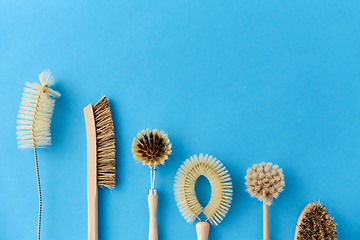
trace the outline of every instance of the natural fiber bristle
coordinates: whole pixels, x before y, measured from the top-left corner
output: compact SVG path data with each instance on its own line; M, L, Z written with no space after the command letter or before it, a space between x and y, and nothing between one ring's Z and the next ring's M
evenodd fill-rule
M233 191L232 188L232 184L230 176L227 170L220 161L210 155L206 155L200 154L199 156L195 155L183 163L176 174L174 188L174 192L177 205L181 213L188 223L192 223L202 212L206 216L211 224L218 225L226 215L231 205ZM205 208L203 208L196 197L195 186L196 181L201 175L205 176L209 181L211 186L211 197L209 202Z
M18 147L22 148L45 147L51 145L51 135L50 130L51 120L55 103L55 98L60 97L60 93L49 88L52 83L53 78L51 75L50 70L46 70L39 75L40 84L36 83L30 83L26 82L26 86L23 93L19 111L17 123L18 123L17 130Z
M337 225L334 221L333 217L331 217L332 213L328 212L323 205L322 206L319 202L315 202L315 203L311 205L302 218L301 222L298 226L299 230L297 240L310 240L308 239L317 240L337 240L337 231L336 229Z
M97 142L97 182L100 187L106 187L111 189L115 187L115 145L114 130L112 116L109 102L108 98L104 96L99 102L95 104L93 108L95 121Z
M147 165L150 167L156 167L159 165L164 164L167 159L169 154L173 151L171 150L172 146L168 138L167 134L163 131L158 131L156 128L152 131L146 129L137 134L137 138L134 138L132 146L132 150L134 158L139 161L143 163L143 165Z
M280 192L282 192L285 185L284 176L281 169L279 169L277 165L273 165L273 167L271 163L264 164L266 163L262 163L258 165L255 165L247 170L246 180L247 192L250 192L251 197L255 197L262 201L268 205L271 205L273 198L277 198Z

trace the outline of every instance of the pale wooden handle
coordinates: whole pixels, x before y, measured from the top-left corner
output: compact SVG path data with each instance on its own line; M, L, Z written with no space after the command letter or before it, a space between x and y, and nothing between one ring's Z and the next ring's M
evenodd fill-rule
M199 222L196 224L197 240L208 240L209 230L210 230L210 226L208 222Z
M150 215L149 226L149 240L158 240L157 223L156 217L157 211L158 195L148 195L149 217Z
M84 112L86 128L87 138L87 184L88 206L88 240L98 240L98 197L97 174L97 153L96 132L94 116L93 112L93 108L90 103L88 106L84 108Z
M269 206L267 204L263 203L263 240L269 240Z

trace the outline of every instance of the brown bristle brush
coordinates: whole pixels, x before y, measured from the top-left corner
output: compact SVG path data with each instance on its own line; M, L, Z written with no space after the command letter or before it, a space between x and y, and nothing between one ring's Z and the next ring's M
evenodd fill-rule
M115 143L113 121L108 98L104 96L101 100L94 105L90 104L84 108L84 113L86 126L87 140L87 183L88 205L88 240L98 240L98 186L111 189L115 187Z
M158 131L156 128L152 131L146 129L137 134L137 138L134 138L132 146L132 150L134 159L140 162L144 165L146 165L150 168L151 188L148 192L148 200L150 220L149 221L149 240L158 240L157 223L156 217L157 209L158 197L157 193L157 189L155 189L155 179L157 167L164 164L172 150L171 151L172 146L168 138L167 134L163 131Z
M326 210L325 207L318 202L313 202L306 205L301 214L298 220L296 227L295 233L294 240L310 240L308 239L317 240L337 240L337 233L336 229L337 225L334 221L331 213Z
M246 180L247 192L249 192L251 196L258 198L258 200L263 202L263 240L269 240L269 205L271 205L273 198L277 198L280 192L282 192L285 185L284 176L281 169L279 169L277 165L273 165L270 163L262 163L258 165L255 165L247 170Z

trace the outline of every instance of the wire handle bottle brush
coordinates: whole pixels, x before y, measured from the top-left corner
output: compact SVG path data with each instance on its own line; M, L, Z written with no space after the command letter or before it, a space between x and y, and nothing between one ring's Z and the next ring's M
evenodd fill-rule
M187 222L192 223L196 218L200 221L196 224L197 238L199 240L207 240L208 238L210 226L208 222L216 226L221 222L226 215L231 205L233 192L231 179L227 170L220 161L212 156L200 154L199 156L195 155L186 160L180 167L175 178L174 189L175 199L180 212ZM206 207L201 206L196 196L195 189L195 184L197 180L201 175L205 176L209 181L211 186L211 197ZM202 222L199 216L202 212L208 218Z
M45 147L51 145L51 139L50 126L55 102L55 98L60 97L60 93L49 88L53 81L53 77L51 75L50 70L46 70L39 75L40 84L36 83L30 83L26 82L26 86L23 93L19 111L17 123L18 123L17 130L18 148L34 148L34 153L38 186L39 198L39 206L38 229L37 239L40 239L41 220L42 200L37 153L37 148Z
M285 185L284 176L281 169L279 169L277 165L272 165L272 163L262 163L258 165L255 165L247 170L246 180L247 192L249 192L251 196L258 198L258 200L263 202L263 240L269 240L269 205L271 205L273 198L277 198L280 192L282 192Z
M171 152L172 145L171 144L166 133L163 131L158 131L156 128L152 131L146 129L137 134L137 138L134 138L132 148L133 155L136 160L149 167L150 171L151 187L148 192L149 219L149 240L158 240L157 221L156 217L158 200L157 189L155 189L155 180L157 167L164 164Z
M330 216L333 214L326 210L324 206L319 203L321 202L312 202L307 204L299 217L296 227L295 233L294 240L306 240L310 239L319 240L337 240L337 233L336 229L337 225L334 221L333 217Z
M98 186L111 189L115 187L115 145L114 130L112 116L108 98L104 96L99 102L94 105L90 104L84 108L84 113L86 126L87 140L87 183L88 205L88 240L98 240Z

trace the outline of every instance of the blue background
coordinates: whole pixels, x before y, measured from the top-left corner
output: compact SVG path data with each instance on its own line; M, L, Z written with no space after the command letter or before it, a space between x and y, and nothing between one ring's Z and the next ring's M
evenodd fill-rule
M117 156L117 187L112 191L105 189L99 190L99 239L147 239L148 227L147 190L150 186L148 169L132 160L131 143L138 132L145 128L165 129L173 145L173 153L167 163L159 169L156 183L159 193L158 221L159 239L196 239L195 224L189 225L179 213L173 195L173 182L177 170L184 160L194 154L208 153L221 160L232 176L234 189L233 204L227 216L219 226L210 228L210 239L262 239L262 204L245 192L244 178L248 167L264 161L278 164L284 170L286 187L270 208L270 239L275 240L292 240L297 219L304 206L311 201L319 200L335 214L340 239L357 239L360 233L359 213L360 185L360 1L303 0L295 1L189 1L12 1L0 1L0 79L1 83L0 154L1 158L0 177L0 239L35 239L37 229L38 197L33 154L32 150L19 150L16 143L16 118L25 81L38 82L37 75L45 69L51 69L57 83L52 87L63 95L56 102L52 125L53 145L48 149L40 149L38 153L43 195L42 239L87 239L86 150L86 137L83 108L90 103L95 104L103 94L108 96L111 102L116 134ZM197 186L203 202L209 197L210 189L206 180L201 180Z

